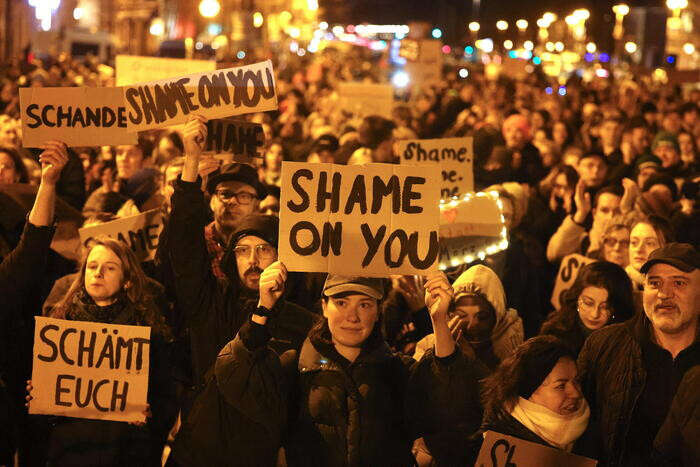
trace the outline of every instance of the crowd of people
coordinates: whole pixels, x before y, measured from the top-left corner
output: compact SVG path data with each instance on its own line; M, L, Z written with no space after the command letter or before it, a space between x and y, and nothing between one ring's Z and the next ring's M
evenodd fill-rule
M440 81L418 84L398 93L391 117L353 114L339 106L338 83L386 81L387 63L358 48L342 53L332 48L310 57L279 57L275 64L279 110L245 117L262 125L266 141L260 157L251 163L226 162L202 151L207 132L206 119L196 115L178 128L140 133L137 145L68 148L59 140L38 149L22 148L18 95L19 86L113 86L113 69L102 63L63 56L5 64L0 100L0 465L59 466L473 465L487 429L590 458L611 466L700 466L700 269L698 207L700 124L700 90L659 83L646 77L567 79L565 96L552 91L552 82L538 70L524 78L491 78L475 70L464 80L447 66ZM278 259L281 161L328 162L339 164L398 163L397 140L473 137L475 189L499 192L508 235L506 251L426 276L361 277L289 271ZM151 327L147 422L130 423L28 414L24 403L32 398L31 366L35 316ZM81 246L74 227L94 225L158 208L167 216L154 261L140 262L128 245L104 236ZM552 298L560 262L574 253L587 258L569 289Z

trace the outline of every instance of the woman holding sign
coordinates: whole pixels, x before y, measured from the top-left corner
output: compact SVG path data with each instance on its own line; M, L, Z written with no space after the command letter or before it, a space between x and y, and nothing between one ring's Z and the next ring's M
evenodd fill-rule
M78 275L63 299L51 312L51 317L86 322L141 326L149 326L151 330L149 349L148 409L145 423L128 423L104 420L90 420L81 418L53 417L48 419L47 448L47 461L48 465L137 466L160 465L160 458L168 431L174 420L177 412L168 364L166 343L170 338L170 332L161 313L147 290L147 279L136 257L127 244L108 237L97 237L91 244L82 261ZM50 339L64 363L76 365L76 376L81 366L111 369L137 362L140 346L118 341L117 331L113 330L115 344L108 346L103 336L84 337L80 330L80 340L63 332L60 337L44 334L45 341ZM80 377L70 377L62 386L56 396L64 406L75 405L103 411L105 396L97 393L99 386L104 394L112 391L112 383L101 386L87 377L82 378L82 390L79 381ZM116 397L121 396L127 401L128 385L115 383L112 396L112 411ZM33 386L39 384L34 374ZM94 395L88 395L94 386Z
M425 299L435 332L435 345L420 362L391 352L381 333L380 313L384 290L382 281L378 278L352 277L330 274L325 283L322 296L323 320L311 330L298 355L285 354L281 358L270 349L266 312L284 289L283 274L270 268L260 276L260 307L220 353L215 366L218 387L224 400L267 428L272 441L284 446L289 465L336 466L383 465L413 465L411 442L431 434L420 429L426 421L414 419L416 411L411 409L409 417L403 409L420 407L420 413L434 420L443 419L456 410L456 399L472 396L476 399L477 377L462 353L458 351L447 323L447 313L454 291L442 272L427 277ZM480 410L471 433L464 433L460 440L466 454L468 436L478 429ZM418 386L428 392L418 394L415 390Z
M517 348L513 355L502 362L498 369L483 382L484 420L482 426L482 431L492 431L524 440L578 454L591 456L593 454L589 426L590 411L587 401L583 398L577 377L576 356L568 346L554 336L538 336L527 341Z

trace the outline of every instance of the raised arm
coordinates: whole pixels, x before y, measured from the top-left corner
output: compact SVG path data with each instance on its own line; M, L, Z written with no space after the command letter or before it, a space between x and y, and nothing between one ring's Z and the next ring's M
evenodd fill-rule
M429 310L435 337L435 357L444 358L452 355L456 348L456 344L448 325L447 318L447 313L450 307L454 293L453 289L444 273L438 272L427 277L425 285L425 303Z

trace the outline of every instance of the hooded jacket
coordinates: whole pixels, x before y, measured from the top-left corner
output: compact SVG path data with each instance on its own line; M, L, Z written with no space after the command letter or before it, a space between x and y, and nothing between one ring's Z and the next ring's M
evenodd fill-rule
M515 348L523 342L524 335L523 323L516 310L506 308L505 292L501 282L493 270L483 265L476 265L471 267L459 276L452 285L455 292L454 302L463 296L477 294L486 299L494 308L496 316L496 322L491 334L491 340L495 356L501 360L511 355ZM419 360L427 350L434 347L435 339L433 333L423 339L417 344L414 359Z

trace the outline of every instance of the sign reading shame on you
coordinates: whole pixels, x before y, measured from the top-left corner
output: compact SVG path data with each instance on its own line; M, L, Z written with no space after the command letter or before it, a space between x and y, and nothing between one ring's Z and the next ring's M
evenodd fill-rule
M147 395L149 371L150 327L65 320L45 317L35 317L35 329L32 377L32 399L29 404L29 413L130 422L144 422L147 405Z
M389 164L344 165L283 162L279 242L279 258L290 271L342 273L346 275L383 276L390 274L423 274L431 270L436 270L439 251L438 231L439 213L439 171L437 167L420 167Z
M277 101L272 63L268 61L235 68L206 72L157 81L126 86L122 88L127 109L128 129L134 132L186 123L189 114L194 113L213 119L277 109Z
M127 112L121 88L95 88L83 87L39 88L31 87L20 89L20 113L22 124L22 141L24 147L39 147L50 140L61 140L69 146L122 145L137 144L137 134L127 132Z
M428 165L433 164L439 166L442 175L440 188L441 198L446 199L456 196L463 195L474 190L473 173L473 151L472 146L473 138L451 138L420 140L404 140L398 142L398 151L400 155L402 164Z

